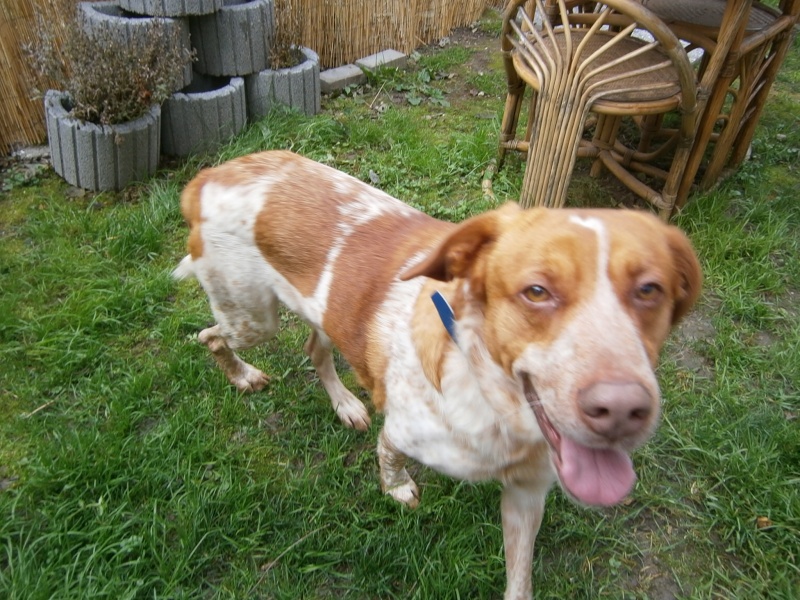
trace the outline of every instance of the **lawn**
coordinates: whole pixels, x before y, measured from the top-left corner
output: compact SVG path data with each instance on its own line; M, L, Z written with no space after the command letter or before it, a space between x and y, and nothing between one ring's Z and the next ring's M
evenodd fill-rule
M180 189L201 167L265 148L288 148L348 172L442 219L460 220L518 195L523 165L514 157L494 178L495 202L480 192L483 173L494 157L505 92L494 17L477 28L458 32L448 43L423 50L405 73L380 73L370 85L324 101L322 114L312 118L279 111L252 125L219 153L173 164L151 180L118 194L82 194L48 171L14 167L4 172L0 197L0 597L10 600L164 598L311 598L396 599L499 598L505 582L497 484L461 484L416 466L411 470L423 493L420 508L408 511L380 493L374 448L381 417L365 435L341 427L302 349L305 327L286 313L279 336L244 357L274 376L268 390L244 397L228 384L196 337L212 316L196 283L176 284L168 274L185 253L186 231L177 206ZM800 597L800 318L800 44L796 42L765 111L750 161L711 193L697 194L676 221L692 238L706 273L703 300L666 346L658 373L664 394L664 416L656 437L634 456L640 480L629 502L611 510L587 510L570 503L559 490L550 495L533 568L537 598L740 599ZM608 180L579 173L572 182L570 204L614 206L629 199ZM346 385L358 389L345 364L339 364Z

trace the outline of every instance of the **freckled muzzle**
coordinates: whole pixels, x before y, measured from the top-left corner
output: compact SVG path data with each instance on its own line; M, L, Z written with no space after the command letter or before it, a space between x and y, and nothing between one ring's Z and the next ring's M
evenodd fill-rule
M579 501L587 505L608 506L621 502L631 491L636 479L631 459L627 453L615 448L593 448L580 443L557 430L548 416L528 375L522 374L523 388L526 399L534 414L540 429L551 450L551 457L562 486L567 492Z

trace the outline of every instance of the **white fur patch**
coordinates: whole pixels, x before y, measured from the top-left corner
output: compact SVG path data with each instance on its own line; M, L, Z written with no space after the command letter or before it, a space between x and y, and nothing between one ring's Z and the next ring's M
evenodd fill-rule
M201 189L201 202L203 255L192 263L192 268L212 301L212 310L217 321L234 349L251 346L264 341L272 335L275 326L276 296L289 308L313 324L320 324L323 308L313 300L305 299L289 281L267 262L255 243L254 227L258 216L265 206L265 188L279 179L266 176L253 184L229 187L209 182Z
M413 209L384 193L371 188L365 191L362 183L348 176L334 177L334 185L338 192L354 197L353 201L338 205L339 220L336 225L339 235L334 241L326 257L326 261L313 295L308 300L308 313L313 316L314 322L322 323L333 279L336 263L349 237L360 227L366 226L374 220L387 214L400 214L407 215L413 213Z
M462 316L458 323L459 348L453 345L446 356L440 394L425 377L411 337L411 324L414 305L423 283L422 277L406 282L398 282L392 286L377 318L379 339L385 340L385 351L391 358L385 376L387 395L385 408L385 433L398 450L440 472L465 480L479 480L497 478L500 472L519 461L541 437L530 409L525 404L518 386L491 359L485 349L472 347L482 344L476 333L480 325L480 315ZM479 357L477 363L471 365L466 356Z
M387 214L394 214L402 216L410 216L416 212L413 208L385 193L373 188L361 189L359 193L355 194L352 201L339 206L339 213L345 219L340 223L340 227L344 228L348 226L355 227L363 226L375 219Z

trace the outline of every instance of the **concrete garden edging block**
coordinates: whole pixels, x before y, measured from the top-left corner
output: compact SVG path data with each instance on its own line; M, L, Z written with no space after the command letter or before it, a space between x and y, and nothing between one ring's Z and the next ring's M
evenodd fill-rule
M405 67L407 63L407 55L393 49L387 49L355 61L355 65L364 70L371 71L375 71L381 68L396 68L401 69Z
M148 29L154 27L157 19L153 17L132 16L128 14L114 1L104 2L81 2L78 6L79 14L83 29L90 35L94 32L100 32L104 29L112 32L127 42L139 36L144 38ZM158 18L159 25L163 25L168 36L176 33L176 42L181 50L191 51L189 26L187 21L173 18ZM188 85L192 79L192 67L189 61L184 68L176 70L172 91L177 91Z
M222 8L223 4L223 0L117 0L121 7L131 12L144 15L174 17L207 14L212 13Z
M268 69L245 77L248 115L251 121L262 118L278 103L297 110L309 116L316 114L321 110L321 94L319 56L313 50L302 47L300 49L305 59L302 63L290 68L275 70Z
M325 70L320 73L321 89L322 93L329 93L343 89L349 85L358 85L366 81L366 76L362 69L353 64L347 64L342 66Z
M252 74L266 69L269 64L269 49L275 34L274 0L225 0L225 7L214 13L189 19L192 43L197 51L197 61L194 68L199 73L218 76L240 76Z
M158 167L160 155L161 109L159 105L153 105L145 115L133 121L115 125L99 125L74 119L70 116L68 107L69 97L64 92L51 90L45 94L44 104L49 146L54 170L69 183L74 186L94 191L119 190L131 182L144 179L154 174Z
M164 102L161 128L162 152L168 155L182 156L213 151L242 130L246 123L245 81L240 77L210 77L196 73L191 85L180 92L174 94Z

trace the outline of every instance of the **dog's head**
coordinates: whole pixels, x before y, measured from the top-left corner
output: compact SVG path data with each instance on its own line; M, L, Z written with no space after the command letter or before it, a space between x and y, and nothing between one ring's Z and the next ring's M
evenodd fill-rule
M700 292L701 270L691 244L680 230L642 212L610 210L535 209L524 211L512 204L463 222L424 261L403 274L403 279L422 275L443 281L462 280L462 298L472 313L480 315L478 336L494 362L515 382L516 401L534 414L538 430L549 445L551 457L562 487L584 504L605 505L621 501L636 480L628 453L651 436L659 416L660 393L653 370L661 347L672 326L690 309Z

